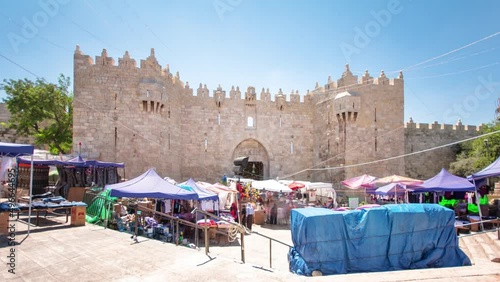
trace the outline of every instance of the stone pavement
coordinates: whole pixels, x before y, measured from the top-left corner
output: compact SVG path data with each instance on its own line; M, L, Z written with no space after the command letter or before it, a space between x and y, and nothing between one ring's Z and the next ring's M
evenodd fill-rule
M304 281L308 280L321 281L438 281L500 281L500 264L487 262L467 267L415 270L313 277L298 276L289 272L286 256L289 247L276 243L272 243L272 268L269 264L269 240L255 234L245 236L245 244L246 264L241 263L241 253L238 241L228 246L211 247L209 256L205 255L205 248L195 249L140 237L138 244L132 241L129 234L90 225L79 227L72 227L64 223L64 217L50 216L41 220L41 226L33 228L30 235L26 237L26 224L22 220L16 223L16 239L20 244L13 247L8 246L4 235L0 243L1 281L140 281ZM291 245L290 231L280 226L260 226L256 225L253 230L272 237ZM7 263L11 248L15 249L15 274L9 273Z

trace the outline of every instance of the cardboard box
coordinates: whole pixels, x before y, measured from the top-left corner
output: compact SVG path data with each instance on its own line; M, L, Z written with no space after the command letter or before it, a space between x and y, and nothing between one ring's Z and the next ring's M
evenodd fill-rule
M74 226L84 226L86 221L85 222L86 214L86 207L84 206L77 206L71 208L71 225Z
M86 188L87 187L70 187L68 193L67 200L71 202L73 201L78 202L84 201L83 200L84 196Z
M261 225L263 225L265 222L265 211L261 210L259 210L254 212L254 224Z
M0 215L0 235L8 235L9 221L9 212L7 211L5 212L1 212Z

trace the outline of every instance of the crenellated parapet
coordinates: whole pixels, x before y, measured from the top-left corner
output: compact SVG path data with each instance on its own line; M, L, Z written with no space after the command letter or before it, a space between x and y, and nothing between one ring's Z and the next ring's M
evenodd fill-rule
M473 134L477 134L480 130L482 126L468 125L463 125L461 121L459 121L455 124L439 124L436 120L433 124L425 123L415 123L411 117L410 120L404 124L405 129L409 129L427 131L433 131L437 133L454 132L461 132Z
M367 84L390 85L395 85L403 82L402 72L397 78L391 79L386 77L383 70L378 78L374 78L366 71L364 75L359 78L350 71L349 65L346 65L345 69L340 78L335 80L329 75L327 84L321 85L318 81L312 91L308 90L302 98L298 90L291 90L290 94L286 94L280 89L278 93L273 96L268 88L263 88L258 94L253 87L253 91L249 94L248 89L243 98L239 86L233 86L227 92L230 93L226 96L226 91L219 87L213 91L213 96L210 96L210 91L207 86L202 84L194 91L187 82L183 83L178 72L171 72L168 63L163 70L155 55L155 50L151 47L150 54L146 59L136 60L130 56L127 50L122 57L117 59L118 63L117 65L114 59L108 55L107 49L103 49L100 56L95 56L95 60L89 56L82 53L79 46L77 46L74 54L75 70L86 71L92 69L103 71L109 74L105 69L120 71L121 69L125 73L132 73L140 79L139 93L146 93L148 89L153 94L162 92L155 88L164 89L166 83L173 84L176 88L180 86L182 95L194 95L198 97L213 98L219 106L223 106L224 100L239 100L243 99L247 102L251 101L255 102L260 100L276 104L276 108L285 109L286 105L309 104L313 103L316 99L315 95L329 93L338 94L346 91L350 93L356 92L356 88ZM342 107L342 104L351 104L354 99L354 106L358 105L359 98L346 98L342 101L336 101L336 107Z
M202 83L200 83L198 88L197 91L197 96L200 97L209 97L209 91L206 84L202 86Z
M164 70L156 58L154 48L151 48L150 55L144 60L140 60L140 67L137 67L137 61L131 57L128 51L126 51L122 58L118 58L118 65L116 65L115 60L109 56L107 50L103 49L100 56L95 56L95 62L90 55L86 55L81 51L79 46L77 44L74 54L74 65L75 71L89 69L89 67L102 68L112 68L115 70L124 70L125 72L133 70L137 70L145 72L149 74L157 74L165 78L169 81L184 88L187 88L180 79L180 75L178 71L174 76L170 71L168 63ZM187 92L192 92L192 90Z
M155 52L153 47L152 49L151 47L150 56L147 57L146 60L141 60L140 63L140 68L143 69L150 69L159 72L161 72L161 66L158 62L155 56Z
M347 63L345 69L340 78L336 81L333 80L331 76L328 77L327 82L322 88L317 81L315 88L312 92L314 94L319 94L331 91L340 92L361 87L371 84L376 85L391 85L389 86L403 85L403 75L401 71L397 78L388 78L383 70L381 72L379 76L375 78L371 76L367 70L365 70L365 73L359 78L351 72L348 64Z

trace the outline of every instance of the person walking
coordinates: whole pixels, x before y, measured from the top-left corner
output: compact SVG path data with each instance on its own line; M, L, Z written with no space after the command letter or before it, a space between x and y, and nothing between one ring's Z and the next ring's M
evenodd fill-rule
M247 203L246 210L246 217L247 223L246 227L251 231L252 231L252 227L254 215L254 208L252 204L251 203Z

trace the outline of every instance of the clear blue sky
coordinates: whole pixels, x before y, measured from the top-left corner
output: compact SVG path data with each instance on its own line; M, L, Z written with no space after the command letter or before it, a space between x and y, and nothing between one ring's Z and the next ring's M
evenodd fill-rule
M318 82L324 86L330 74L334 80L340 77L347 62L354 73L361 75L367 68L371 75L377 77L382 69L390 77L395 77L402 68L405 79L405 121L412 117L415 122L455 123L459 117L463 123L475 125L492 121L500 92L500 1L466 1L462 0L434 1L385 0L375 1L238 0L120 1L89 0L77 1L59 0L27 1L4 1L0 13L0 79L35 79L34 74L54 83L60 73L73 78L73 53L77 44L86 55L97 56L105 47L116 62L127 51L138 61L147 57L151 48L155 48L157 58L162 66L169 64L172 73L179 71L181 80L189 82L195 90L201 82L213 90L219 84L228 91L233 84L243 90L252 85L260 92L262 87L269 88L274 97L280 87L288 95L293 88L303 94ZM0 91L0 97L5 97L5 93Z

